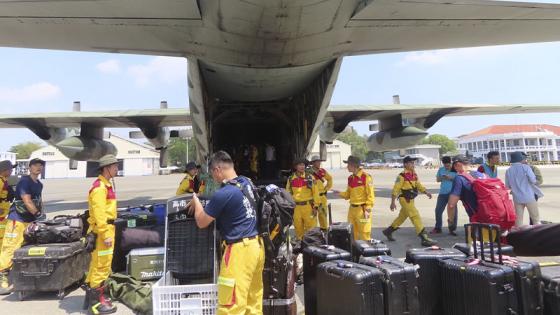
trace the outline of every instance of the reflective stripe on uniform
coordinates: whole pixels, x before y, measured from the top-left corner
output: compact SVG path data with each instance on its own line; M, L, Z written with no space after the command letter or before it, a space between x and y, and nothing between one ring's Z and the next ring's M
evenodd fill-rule
M108 249L106 250L98 251L98 257L101 256L105 256L114 254L113 253L113 249Z
M5 233L4 237L7 238L15 238L17 237L17 233Z
M218 277L218 285L224 285L229 287L233 287L235 284L235 279L233 278Z

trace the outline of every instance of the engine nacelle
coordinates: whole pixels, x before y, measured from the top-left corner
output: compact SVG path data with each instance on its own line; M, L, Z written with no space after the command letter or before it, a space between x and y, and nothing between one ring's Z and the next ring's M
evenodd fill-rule
M387 131L382 131L371 135L368 140L368 147L371 151L380 152L398 150L413 146L419 143L429 133L424 130L411 126L404 127Z
M55 147L61 151L65 156L72 160L85 161L96 161L105 155L110 154L117 155L117 148L111 143L103 140L78 136L73 136L65 139L55 144Z

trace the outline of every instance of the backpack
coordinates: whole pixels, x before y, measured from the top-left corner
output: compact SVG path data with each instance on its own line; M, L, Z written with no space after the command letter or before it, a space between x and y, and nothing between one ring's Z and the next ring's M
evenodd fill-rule
M276 253L281 244L285 243L289 234L289 228L293 222L293 216L295 207L295 203L291 195L284 189L272 184L270 185L256 187L250 179L246 179L249 185L241 185L238 181L234 180L228 181L228 184L234 185L238 187L254 208L257 216L257 227L259 234L263 240L267 252L272 253Z
M512 200L509 197L508 191L503 182L497 178L488 178L476 179L469 175L469 176L462 174L462 176L470 182L477 199L477 211L471 218L471 222L477 222L489 224L498 224L503 231L508 230L515 225L516 215Z

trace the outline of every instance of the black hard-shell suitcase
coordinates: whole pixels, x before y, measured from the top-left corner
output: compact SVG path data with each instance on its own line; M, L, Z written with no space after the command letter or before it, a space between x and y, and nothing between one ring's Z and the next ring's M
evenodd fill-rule
M354 240L353 227L351 223L343 222L336 222L338 223L333 223L329 226L327 234L327 244L332 245L336 247L347 251L352 253L352 243Z
M470 256L474 255L474 248L472 244L462 243L457 243L453 245L453 248L458 250L462 252L468 256ZM513 246L506 244L501 244L502 255L513 256L511 257L516 256L515 253ZM483 246L485 253L485 254L489 255L490 253L490 248L489 243L484 243ZM478 244L477 249L478 252L480 252L480 243L476 243ZM494 243L494 245L497 249L497 243Z
M373 239L369 241L361 240L354 240L352 246L352 254L354 263L359 261L360 256L369 257L377 256L382 255L386 255L391 256L391 251L387 245L383 241Z
M323 262L335 260L351 260L351 254L344 250L335 247L331 245L325 245L320 247L310 246L305 248L303 254L304 291L305 311L306 315L317 315L317 299L316 294L317 290L316 281L316 276L317 266Z
M419 314L420 307L418 293L418 267L401 261L395 258L388 256L378 256L376 257L361 257L359 263L374 267L383 272L384 276L383 286L384 292L384 299L385 315L409 314L412 315Z
M354 314L353 315L384 315L383 289L384 275L380 270L374 267L338 260L322 263L318 266L317 275L317 306L318 314L325 315Z
M520 314L516 288L516 280L513 268L502 265L502 257L499 253L500 244L496 244L498 251L497 258L494 249L494 243L490 243L490 261L486 261L484 242L480 252L475 246L474 258L461 259L453 258L439 261L441 269L444 313L451 315L487 315ZM483 235L483 230L500 235L499 226L488 224L465 224L465 232L469 240L468 231L471 231L471 237L474 243L479 239L479 235Z
M514 270L515 286L518 302L518 308L523 315L542 315L544 311L543 292L541 278L541 272L539 264L536 262L528 262L511 259L503 259L504 265L510 267Z
M84 245L81 241L63 244L59 243L55 244L48 244L24 246L15 251L13 259L13 266L10 272L12 282L20 300L24 299L28 293L35 292L57 292L60 299L64 298L66 293L66 289L82 281L88 269L91 255L84 250Z
M446 315L443 311L442 300L441 280L440 269L438 261L443 259L456 258L463 259L467 256L457 249L434 247L407 249L405 262L419 266L419 275L418 282L420 306L420 315Z
M544 315L556 315L560 314L560 263L540 263L542 278L544 293Z

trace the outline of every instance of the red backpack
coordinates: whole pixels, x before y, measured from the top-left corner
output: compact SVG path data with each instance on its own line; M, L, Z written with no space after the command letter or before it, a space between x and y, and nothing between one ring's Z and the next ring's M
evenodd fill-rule
M516 215L512 200L509 197L508 191L503 182L497 178L487 178L475 179L469 174L462 174L471 184L474 192L477 198L477 211L471 218L471 222L475 222L499 225L502 230L508 230L515 225Z

